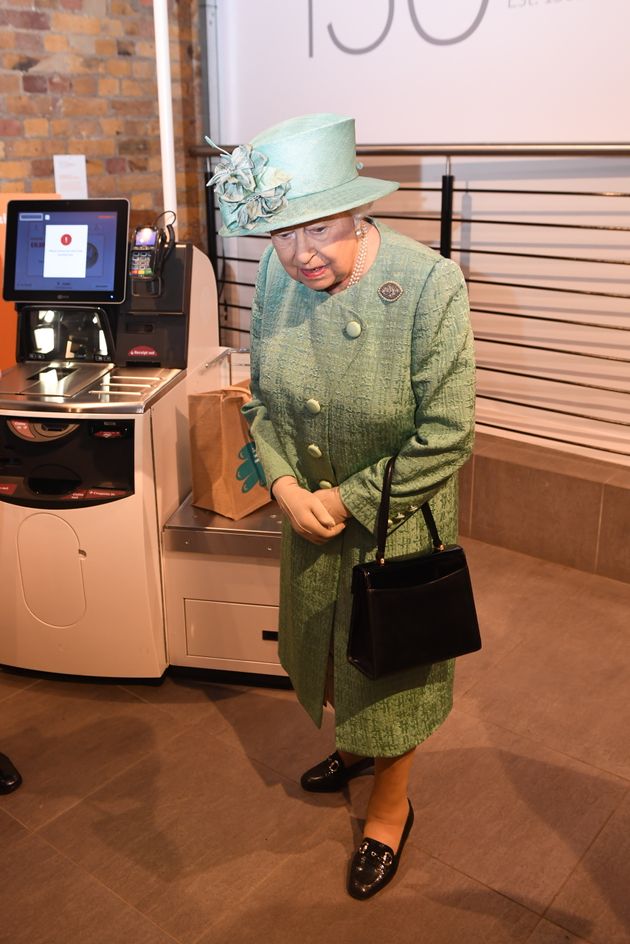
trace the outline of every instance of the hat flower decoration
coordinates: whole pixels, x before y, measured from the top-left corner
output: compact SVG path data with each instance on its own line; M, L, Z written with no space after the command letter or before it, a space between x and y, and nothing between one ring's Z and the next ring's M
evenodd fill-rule
M205 140L223 154L207 186L214 186L221 205L224 224L228 230L252 230L261 221L269 218L286 206L286 194L290 188L290 174L269 165L268 157L248 144L238 146L230 153L217 146L207 135Z

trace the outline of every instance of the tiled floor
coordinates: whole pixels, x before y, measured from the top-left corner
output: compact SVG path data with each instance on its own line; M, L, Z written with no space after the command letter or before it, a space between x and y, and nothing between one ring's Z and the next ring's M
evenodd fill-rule
M160 687L64 681L0 672L0 749L9 754L24 774L23 788L0 799L0 943L5 944L228 944L318 944L322 941L442 944L629 944L630 932L630 586L467 540L484 638L483 652L459 661L455 708L443 727L417 751L411 791L417 819L394 884L371 902L355 902L344 891L345 864L359 836L371 778L355 780L346 794L318 797L300 792L299 773L331 749L333 726L328 715L322 732L314 729L290 692L167 679Z

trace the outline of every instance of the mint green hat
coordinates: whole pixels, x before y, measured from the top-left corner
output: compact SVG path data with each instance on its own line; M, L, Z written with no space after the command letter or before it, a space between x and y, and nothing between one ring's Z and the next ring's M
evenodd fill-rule
M374 201L396 190L400 184L391 181L359 176L356 155L355 124L353 119L333 114L323 113L292 118L273 126L254 137L249 144L236 147L231 153L224 152L208 185L215 187L224 226L219 230L221 236L245 236L300 225L310 221L346 211ZM214 148L213 141L206 139Z

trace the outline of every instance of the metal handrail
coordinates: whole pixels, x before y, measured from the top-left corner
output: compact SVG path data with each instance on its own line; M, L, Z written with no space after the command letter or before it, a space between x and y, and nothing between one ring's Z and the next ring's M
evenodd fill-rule
M451 144L404 144L396 145L358 144L357 149L357 156L400 157L444 156L448 157L477 156L575 157L611 156L630 157L630 142L614 142L597 144L579 143L557 143L539 144L535 143L493 144L489 143ZM189 148L189 153L195 157L215 157L220 155L222 151L231 151L238 145L221 145L217 149L205 144Z

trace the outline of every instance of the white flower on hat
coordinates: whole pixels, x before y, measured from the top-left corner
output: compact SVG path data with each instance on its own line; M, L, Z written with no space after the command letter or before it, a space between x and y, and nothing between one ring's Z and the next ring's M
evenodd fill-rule
M214 186L220 202L226 226L230 229L252 229L259 220L269 218L286 206L285 196L289 189L291 176L278 168L268 166L268 157L261 152L254 149L249 144L237 146L231 154L217 147L207 136L205 139L211 146L221 150L223 154L207 186Z

